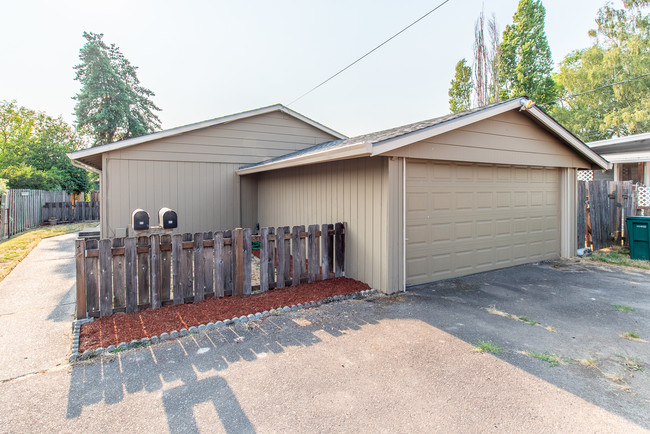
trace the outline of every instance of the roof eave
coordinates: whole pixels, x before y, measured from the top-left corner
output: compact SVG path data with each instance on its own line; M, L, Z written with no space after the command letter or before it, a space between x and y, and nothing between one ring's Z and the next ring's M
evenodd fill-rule
M332 161L371 156L372 152L372 144L368 142L363 142L340 148L336 148L328 149L318 152L299 155L295 157L271 162L251 167L243 168L236 171L237 175L246 175L285 168L289 168L293 167Z

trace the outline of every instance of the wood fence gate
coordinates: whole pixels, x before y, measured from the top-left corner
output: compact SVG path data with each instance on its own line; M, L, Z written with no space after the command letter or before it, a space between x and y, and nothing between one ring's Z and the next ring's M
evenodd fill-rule
M578 248L589 247L595 250L628 243L628 237L625 223L626 217L636 215L637 205L635 186L631 181L618 182L603 180L595 181L578 181Z
M262 291L343 276L345 259L345 223L334 224L310 225L305 231L305 226L262 228L259 235L252 235L250 229L237 229L230 231L189 234L160 235L94 240L77 239L76 244L77 318L107 316L117 312L133 312L148 307L155 309L167 304L195 303L209 297L221 297L231 295L249 295L255 290ZM260 245L259 286L252 286L252 244L256 240Z

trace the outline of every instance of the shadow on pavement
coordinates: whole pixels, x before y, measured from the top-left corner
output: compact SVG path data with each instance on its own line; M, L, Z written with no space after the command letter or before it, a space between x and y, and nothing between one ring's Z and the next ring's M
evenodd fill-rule
M226 432L254 432L255 430L226 381L218 373L233 363L241 361L254 361L270 353L280 353L289 347L307 347L317 344L322 340L315 334L319 329L337 337L350 330L358 330L366 324L373 324L378 321L350 317L323 322L322 327L302 327L295 322L292 315L269 316L263 320L212 330L176 340L172 340L145 348L104 356L92 362L83 362L73 365L67 407L67 419L79 418L84 408L103 401L108 405L121 402L125 395L144 391L150 393L162 391L162 401L170 432L197 432L198 428L193 413L194 406L205 403L212 404Z

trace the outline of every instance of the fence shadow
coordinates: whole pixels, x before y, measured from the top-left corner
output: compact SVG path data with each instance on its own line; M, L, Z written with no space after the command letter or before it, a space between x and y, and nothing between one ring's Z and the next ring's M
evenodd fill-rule
M322 341L315 333L323 331L337 338L349 331L358 330L368 324L376 324L379 320L369 320L358 317L344 317L324 322L321 327L303 327L295 322L292 315L270 316L263 320L221 328L137 350L103 356L91 362L73 364L67 406L67 419L75 419L81 416L83 409L103 402L107 406L123 401L125 394L162 392L162 402L170 432L195 432L199 430L192 410L197 405L207 403L213 406L226 432L255 432L254 428L227 382L219 373L235 362L245 361L251 362L270 353L281 353L290 347L309 347ZM164 385L178 381L182 384L169 388Z

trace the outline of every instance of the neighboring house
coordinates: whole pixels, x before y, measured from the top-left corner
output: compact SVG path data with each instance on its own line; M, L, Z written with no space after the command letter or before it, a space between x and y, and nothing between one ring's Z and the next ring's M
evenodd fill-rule
M70 158L102 171L102 236L114 236L116 225L127 225L131 208L142 207L154 214L161 205L179 209L180 231L229 229L236 226L271 226L347 222L345 273L389 294L411 285L552 258L574 256L576 249L576 173L578 169L608 169L610 164L525 98L517 98L484 107L349 139L279 105L260 110L267 116L290 119L302 138L293 142L294 152L287 153L287 146L273 146L274 156L260 143L250 149L231 145L229 155L222 152L222 141L230 137L221 131L237 131L244 137L254 131L256 140L267 139L268 131L277 131L276 125L255 121L257 110L237 115L231 122L216 120L120 142L71 154ZM194 151L200 136L204 159L228 166L227 176L212 178L195 169L183 171L182 185L165 181L164 172L155 165L162 159L170 170L190 163L174 161ZM232 192L226 198L193 194L198 188ZM216 206L240 209L225 219L209 207ZM175 203L165 201L164 190L176 186ZM191 226L183 221L185 212L194 216ZM170 146L177 154L169 156Z
M650 133L644 133L635 135L628 136L586 143L587 145L603 157L613 164L613 168L606 171L593 171L593 175L590 179L601 180L631 181L645 185L650 185Z

